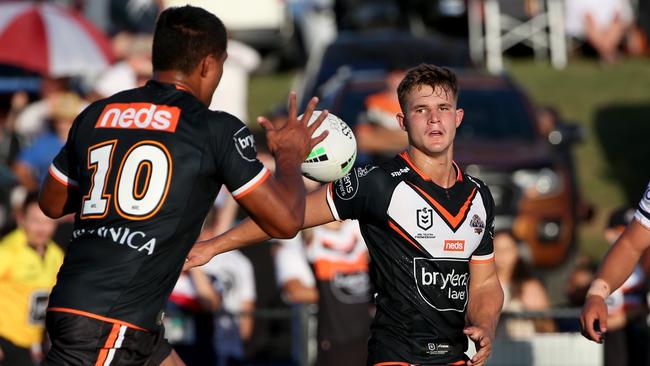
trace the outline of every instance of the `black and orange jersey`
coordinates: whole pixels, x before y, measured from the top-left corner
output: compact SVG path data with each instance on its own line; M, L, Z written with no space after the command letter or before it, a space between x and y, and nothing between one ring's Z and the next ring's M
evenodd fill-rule
M237 199L248 193L269 176L268 170L257 160L253 137L247 127L235 117L224 112L211 111L191 94L172 84L149 81L145 86L123 92L92 104L77 117L71 129L67 142L50 166L50 174L63 184L75 186L79 191L80 200L72 238L49 303L49 310L70 311L112 319L146 329L157 329L161 311L178 277L185 259L199 233L204 218L223 183Z
M378 166L358 168L329 186L327 198L330 209L336 219L357 219L370 254L370 274L375 292L376 314L371 327L368 361L369 365L385 362L405 362L411 364L447 364L466 360L464 352L467 348L467 338L463 333L470 277L469 262L493 261L494 257L492 241L493 213L493 201L488 188L477 179L465 174L454 164L457 174L455 185L447 189L438 186L412 164L405 152L391 160Z
M319 342L323 348L322 342L337 346L352 342L359 344L359 340L366 340L368 336L370 320L370 280L368 272L368 251L361 235L358 223L354 221L345 221L338 226L324 225L312 229L312 237L307 247L307 258L311 262L317 284L319 296L317 329ZM365 345L360 353L366 352Z

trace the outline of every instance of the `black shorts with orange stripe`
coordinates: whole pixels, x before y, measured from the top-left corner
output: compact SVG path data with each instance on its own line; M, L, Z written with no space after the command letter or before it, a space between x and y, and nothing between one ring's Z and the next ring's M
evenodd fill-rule
M152 332L117 321L103 320L92 317L74 313L58 311L48 311L46 318L47 327L52 346L46 356L45 366L86 365L104 366L115 365L125 366L134 365L142 365L149 366L160 365L170 355L172 348L164 337L164 328L161 327L158 331Z

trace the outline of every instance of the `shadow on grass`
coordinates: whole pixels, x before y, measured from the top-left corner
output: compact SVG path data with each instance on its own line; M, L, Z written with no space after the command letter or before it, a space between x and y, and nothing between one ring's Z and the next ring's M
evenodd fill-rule
M596 136L605 154L605 158L607 163L606 178L617 184L623 189L628 204L635 208L650 179L650 103L646 104L618 104L605 106L597 110L594 125Z

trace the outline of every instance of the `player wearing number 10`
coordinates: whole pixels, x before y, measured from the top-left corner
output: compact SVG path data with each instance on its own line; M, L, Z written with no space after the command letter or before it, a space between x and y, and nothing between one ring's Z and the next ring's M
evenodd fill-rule
M75 212L75 230L49 303L46 324L53 345L47 357L47 365L184 365L164 338L161 323L162 309L181 271L185 258L198 235L203 221L223 183L236 199L270 235L293 237L304 222L305 190L299 168L310 150L325 137L310 138L325 116L310 126L306 125L318 100L313 99L304 114L304 120L298 121L294 93L290 98L290 120L281 128L275 130L265 118L259 120L267 130L269 148L276 158L277 177L273 177L258 160L250 131L234 116L207 108L222 75L227 43L226 30L218 18L202 9L188 6L168 9L160 14L153 40L154 78L143 87L122 92L92 104L75 119L66 144L55 158L41 193L40 204L44 212L52 218Z

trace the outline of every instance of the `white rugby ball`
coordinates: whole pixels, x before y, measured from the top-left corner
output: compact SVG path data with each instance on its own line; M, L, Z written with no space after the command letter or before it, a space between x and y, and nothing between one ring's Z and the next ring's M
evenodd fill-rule
M321 182L330 182L339 179L349 172L353 166L357 153L357 144L352 129L342 120L330 112L324 121L314 133L313 138L319 135L325 130L329 131L327 137L317 145L316 145L302 164L301 168L303 175L311 179ZM309 122L309 126L313 123L321 113L321 111L314 111Z

